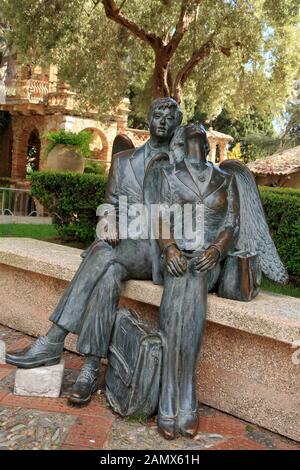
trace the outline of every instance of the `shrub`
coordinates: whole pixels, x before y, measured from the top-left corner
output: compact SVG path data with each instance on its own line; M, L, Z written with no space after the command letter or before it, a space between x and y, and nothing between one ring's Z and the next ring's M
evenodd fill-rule
M46 150L47 154L57 145L60 144L70 145L74 146L79 153L84 157L90 157L91 153L89 146L91 142L92 136L91 132L87 131L81 131L78 133L74 133L70 131L67 131L63 129L59 129L58 131L54 131L48 132L45 136L50 143L48 145Z
M290 196L300 197L300 191L299 189L284 187L274 187L260 186L259 188L260 192L267 191L268 193L277 194L284 194Z
M260 192L268 223L273 239L280 256L290 275L300 276L300 190L285 188L276 188L260 187Z
M89 174L85 174L53 172L36 172L29 177L32 185L31 192L33 197L37 198L53 218L53 219L60 237L67 241L78 241L83 242L86 246L94 240L97 221L96 212L98 205L102 203L104 199L107 180L107 176L100 176Z
M91 161L87 160L88 161L85 161L84 173L87 174L91 174L104 175L107 173L105 164L99 163L95 161Z

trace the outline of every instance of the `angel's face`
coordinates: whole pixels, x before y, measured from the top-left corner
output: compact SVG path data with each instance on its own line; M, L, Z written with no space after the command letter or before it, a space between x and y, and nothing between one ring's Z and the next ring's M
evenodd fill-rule
M186 140L187 146L187 156L191 158L198 157L196 159L205 160L207 152L208 143L207 139L207 135L205 129L202 125L197 125L192 123L186 126L185 131Z
M206 137L206 133L205 128L201 125L197 125L193 123L187 125L185 130L187 139L200 139L204 137Z

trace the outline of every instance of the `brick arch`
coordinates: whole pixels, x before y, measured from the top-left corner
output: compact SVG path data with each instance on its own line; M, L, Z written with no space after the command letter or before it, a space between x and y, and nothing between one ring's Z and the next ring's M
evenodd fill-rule
M12 176L15 178L26 178L27 151L29 138L33 131L37 131L40 140L43 134L44 126L43 119L38 117L32 116L18 116L13 119L13 139Z
M108 142L107 138L104 132L98 128L94 127L89 127L82 130L86 131L90 131L93 135L95 144L97 145L97 137L99 141L100 139L100 147L98 152L96 146L95 149L91 157L92 158L107 162L108 158L109 145Z

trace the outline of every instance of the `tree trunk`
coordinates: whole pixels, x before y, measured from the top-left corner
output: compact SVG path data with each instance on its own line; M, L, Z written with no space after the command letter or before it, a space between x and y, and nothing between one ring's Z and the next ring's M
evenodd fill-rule
M182 87L178 85L177 86L174 90L173 89L171 95L174 100L180 105L182 101L183 94Z
M168 78L167 80L168 73L167 66L163 66L158 59L155 62L155 64L152 81L152 91L154 99L162 97L166 97L170 96L170 92L168 84Z
M152 80L152 91L154 99L162 97L172 97L179 105L182 100L182 89L178 84L174 90L174 80L168 64L163 66L161 61L157 60L155 64Z

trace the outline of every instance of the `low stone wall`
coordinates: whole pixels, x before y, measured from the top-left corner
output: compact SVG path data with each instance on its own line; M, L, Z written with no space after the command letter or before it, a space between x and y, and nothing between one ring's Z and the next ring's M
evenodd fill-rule
M21 224L42 225L51 225L52 223L52 218L50 217L38 216L28 216L0 215L0 224Z
M199 401L294 439L300 441L300 365L296 364L294 344L300 337L300 300L291 297L262 293L249 304L220 298L215 295L209 295L208 308L208 318L205 335L200 357L198 375L198 391ZM50 326L48 318L79 265L81 260L80 250L29 239L8 238L0 240L0 323L34 336L44 334ZM131 280L123 284L121 304L135 308L155 327L158 323L158 310L162 293L162 287L153 285L150 281L141 281ZM76 352L76 338L70 334L65 345L69 349Z

